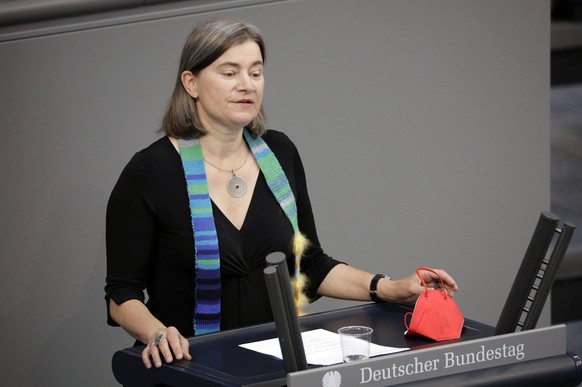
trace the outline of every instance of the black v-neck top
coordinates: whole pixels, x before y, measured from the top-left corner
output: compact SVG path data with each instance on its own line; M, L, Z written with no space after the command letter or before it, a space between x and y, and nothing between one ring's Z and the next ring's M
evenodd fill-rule
M152 314L167 326L174 326L186 337L194 335L193 323L195 275L194 262L194 243L185 178L179 155L168 138L163 137L134 156L123 171L111 194L107 209L106 229L107 253L106 302L110 299L119 304L132 299L145 301L144 290L148 297L146 304ZM239 231L212 202L219 244L221 273L221 330L272 321L272 315L263 275L266 257L270 252L281 251L287 254L290 273L294 272L291 250L292 226L267 185L264 176L260 172L253 194L245 220ZM312 244L302 261L302 270L309 278L308 297L317 299L316 291L328 272L339 262L326 255L320 247L307 190L303 166L295 146L283 133L270 130L262 137L275 154L288 178L297 202L299 227ZM108 324L116 324L108 314Z

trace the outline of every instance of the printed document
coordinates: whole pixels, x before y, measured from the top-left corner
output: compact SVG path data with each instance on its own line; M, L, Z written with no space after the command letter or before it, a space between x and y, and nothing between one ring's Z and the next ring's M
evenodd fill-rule
M341 346L339 334L322 329L307 331L302 333L302 337L307 363L314 365L330 365L342 363L342 359ZM282 359L282 355L278 338L274 338L266 340L243 344L239 346L241 347ZM371 343L370 348L370 357L382 355L404 351L410 348L401 348L378 345Z

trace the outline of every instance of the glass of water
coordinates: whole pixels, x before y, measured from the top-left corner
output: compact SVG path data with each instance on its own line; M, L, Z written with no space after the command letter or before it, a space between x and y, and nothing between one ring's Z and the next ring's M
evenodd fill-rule
M365 326L346 326L337 330L340 337L343 362L346 363L368 359L370 354L370 346L373 329Z

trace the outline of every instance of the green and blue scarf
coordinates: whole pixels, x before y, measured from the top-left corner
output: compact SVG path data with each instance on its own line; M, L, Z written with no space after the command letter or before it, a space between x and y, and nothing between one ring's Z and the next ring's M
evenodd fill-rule
M181 158L186 180L195 246L194 247L196 277L195 290L195 306L193 322L195 335L200 335L220 331L220 305L221 297L220 256L217 235L208 188L202 151L199 141L196 137L190 140L179 140ZM288 180L277 158L261 137L253 138L245 128L244 136L259 167L265 178L269 188L289 220L294 230L293 251L295 258L295 269L293 281L297 313L301 315L301 306L307 302L303 290L306 285L305 277L300 273L300 264L301 258L308 244L306 239L299 231L296 202Z

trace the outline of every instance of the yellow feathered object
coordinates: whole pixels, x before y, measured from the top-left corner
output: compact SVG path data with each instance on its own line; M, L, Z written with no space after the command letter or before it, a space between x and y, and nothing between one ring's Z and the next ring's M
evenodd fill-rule
M295 257L295 272L292 281L294 292L294 296L297 314L300 317L303 313L303 307L308 304L309 301L305 293L305 289L307 285L308 280L306 276L300 272L301 259L305 251L309 246L310 242L301 232L297 232L293 240L293 253Z

